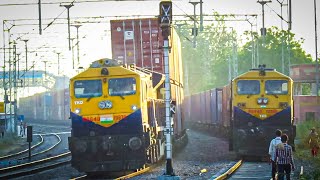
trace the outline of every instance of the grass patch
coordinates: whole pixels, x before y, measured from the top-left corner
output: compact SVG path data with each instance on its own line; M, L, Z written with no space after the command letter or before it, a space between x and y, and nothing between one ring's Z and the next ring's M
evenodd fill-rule
M12 133L6 133L4 137L5 138L0 138L0 155L5 155L11 151L21 147L21 146L26 140L19 137Z
M312 169L310 173L307 168L306 170L305 168L305 172L308 171L308 173L304 173L304 174L300 179L306 180L313 179L320 179L320 155L319 153L317 158L315 158L311 157L310 147L309 146L307 137L311 131L310 128L315 127L318 134L320 133L320 120L316 120L318 121L306 121L297 125L297 138L296 136L297 142L296 147L295 157L304 161L310 162L308 163Z

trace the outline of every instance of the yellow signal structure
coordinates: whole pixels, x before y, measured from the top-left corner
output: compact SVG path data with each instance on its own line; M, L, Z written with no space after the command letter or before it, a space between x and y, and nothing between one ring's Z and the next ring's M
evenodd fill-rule
M4 102L0 102L0 113L4 113Z

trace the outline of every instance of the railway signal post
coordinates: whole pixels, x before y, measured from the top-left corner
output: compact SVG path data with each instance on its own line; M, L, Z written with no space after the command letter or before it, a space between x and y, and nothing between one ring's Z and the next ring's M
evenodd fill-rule
M28 158L30 162L31 159L31 144L33 140L32 137L32 126L27 126L27 141L29 145L28 152Z
M171 113L171 108L170 103L171 99L170 92L170 84L169 61L169 38L171 30L170 28L172 21L172 4L171 0L160 1L160 11L159 20L160 26L162 29L162 35L164 40L163 43L163 53L164 61L165 83L165 104L166 114L165 118L166 126L164 132L166 139L166 173L158 178L160 180L174 180L178 179L179 180L180 178L179 176L175 176L173 169L172 162L172 143L171 136L172 132L171 121L172 120Z

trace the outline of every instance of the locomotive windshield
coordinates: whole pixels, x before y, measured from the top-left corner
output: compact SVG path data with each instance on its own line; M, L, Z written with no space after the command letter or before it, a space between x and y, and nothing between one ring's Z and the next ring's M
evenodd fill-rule
M239 80L237 83L237 90L238 94L243 95L249 95L260 94L260 82L257 80Z
M109 89L109 95L112 96L120 96L131 95L136 94L136 82L135 78L112 78L114 79L109 79L108 83Z
M265 93L268 94L287 94L288 92L288 81L286 80L267 80L265 83Z
M102 84L101 80L79 80L74 82L74 93L76 98L85 98L98 97L102 95Z

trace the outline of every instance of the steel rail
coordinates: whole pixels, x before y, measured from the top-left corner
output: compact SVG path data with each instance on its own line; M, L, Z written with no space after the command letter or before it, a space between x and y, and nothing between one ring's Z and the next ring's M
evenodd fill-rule
M5 159L19 155L20 155L28 151L28 149L25 149L25 150L12 154L7 155L5 156L1 156L0 159L1 160ZM43 136L39 134L38 136L40 136L41 140L40 142L32 146L31 149L32 149L40 145L44 142Z
M59 155L43 159L39 160L26 163L17 165L16 166L12 166L0 169L0 174L1 174L14 171L24 168L28 166L36 165L48 162L54 160L58 159L63 158L70 155L71 154L70 152L66 152L66 153L59 154Z
M226 179L235 171L240 167L243 162L243 160L240 160L231 167L224 173L221 175L217 177L213 177L209 179L212 180L210 179L216 180L222 180Z

